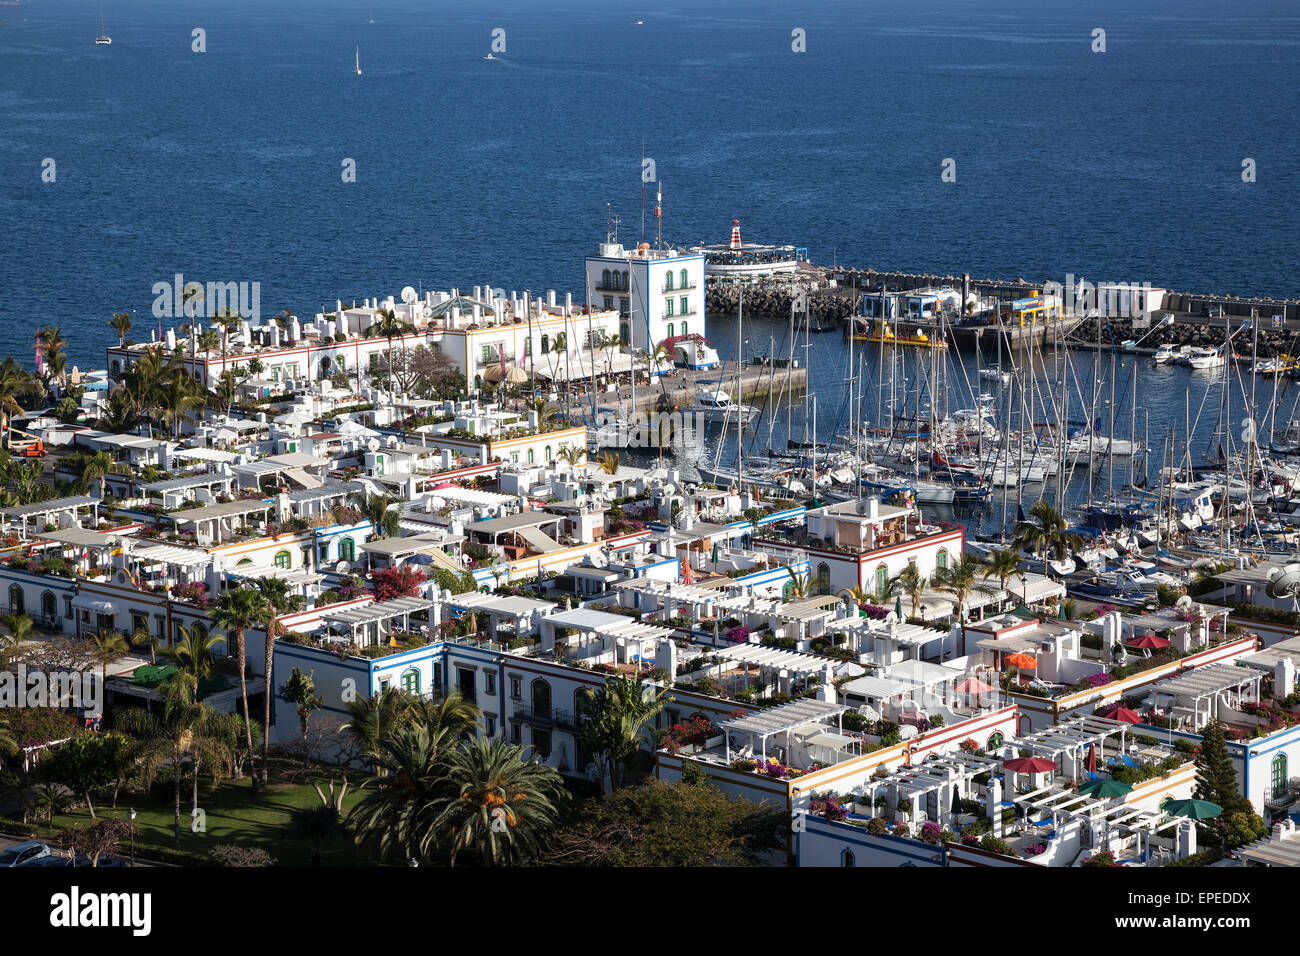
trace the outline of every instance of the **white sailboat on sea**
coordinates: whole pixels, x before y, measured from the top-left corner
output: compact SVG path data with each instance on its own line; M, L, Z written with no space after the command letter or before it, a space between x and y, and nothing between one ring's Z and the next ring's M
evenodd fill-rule
M359 64L359 47L357 47L355 57L355 71L356 75L362 75L362 71Z
M103 10L101 5L101 34L95 38L96 45L111 45L112 41L111 37L106 35L104 27Z

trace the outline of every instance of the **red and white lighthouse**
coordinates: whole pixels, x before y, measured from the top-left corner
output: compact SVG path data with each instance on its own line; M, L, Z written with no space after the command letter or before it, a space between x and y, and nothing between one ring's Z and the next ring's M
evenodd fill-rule
M729 248L732 250L741 251L743 248L740 231L740 224L738 219L733 219Z

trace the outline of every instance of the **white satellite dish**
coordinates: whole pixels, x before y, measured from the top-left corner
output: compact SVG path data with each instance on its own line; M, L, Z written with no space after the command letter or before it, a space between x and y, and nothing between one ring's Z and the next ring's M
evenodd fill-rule
M335 566L335 571L344 574L349 573L351 569L350 563L346 561L338 561Z
M414 288L410 286L406 286L401 290L400 295L403 302L409 304L418 300L418 294Z
M1175 603L1175 608L1182 612L1187 612L1192 608L1194 601L1189 595L1181 595Z
M1271 569L1268 574L1268 583L1266 587L1266 592L1271 598L1278 599L1290 598L1294 604L1300 603L1300 563L1292 563L1283 567Z
M890 625L897 623L899 619L895 611L890 610L883 619L885 624Z
M491 290L491 295L495 298L506 298L506 292L504 288L495 288Z
M378 451L381 447L381 443L378 438L372 437L367 440L367 449L372 452Z
M422 311L423 317L427 319L433 317L433 311L432 307L426 305Z

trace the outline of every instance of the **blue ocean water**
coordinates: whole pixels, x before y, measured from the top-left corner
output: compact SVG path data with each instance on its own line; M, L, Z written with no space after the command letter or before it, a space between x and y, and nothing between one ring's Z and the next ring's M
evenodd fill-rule
M8 349L29 362L33 330L49 322L63 327L73 363L102 366L111 311L136 310L138 335L151 324L152 285L179 272L194 280L261 282L261 311L315 312L323 302L395 293L403 285L581 290L582 258L603 235L611 202L628 241L641 232L641 156L653 157L664 188L664 235L673 242L722 241L734 216L750 240L806 244L816 261L983 275L1147 281L1174 289L1300 296L1300 239L1292 223L1300 179L1296 108L1300 101L1300 11L1291 0L1072 3L1053 0L920 0L678 3L373 0L111 0L103 5L111 46L95 46L100 5L82 0L36 0L0 10L0 322ZM495 27L506 30L507 50L497 61L483 60ZM807 31L807 53L791 52L792 29ZM207 53L191 52L193 28L206 30ZM1244 157L1256 160L1257 182L1241 182ZM956 160L957 182L941 182L943 159ZM1106 53L1091 52L1093 29L1106 30ZM343 159L356 160L356 183L341 182ZM43 159L56 161L57 182L41 182ZM357 46L364 74L352 71Z

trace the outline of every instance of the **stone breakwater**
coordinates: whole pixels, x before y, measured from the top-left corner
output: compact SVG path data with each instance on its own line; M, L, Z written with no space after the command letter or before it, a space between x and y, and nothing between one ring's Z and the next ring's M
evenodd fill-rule
M1133 328L1132 320L1111 318L1103 325L1100 338L1102 347L1107 349L1128 340L1141 341L1142 349L1153 349L1162 344L1216 348L1224 343L1223 319L1212 320L1216 325L1198 324L1194 319L1156 328ZM1295 354L1300 348L1295 331L1265 329L1261 327L1258 337L1258 354L1262 359L1281 354ZM1233 338L1233 350L1237 355L1248 358L1252 352L1253 334L1248 327L1236 332ZM1098 340L1095 321L1087 321L1071 337L1072 342L1085 346L1095 346ZM1241 321L1240 317L1230 317L1229 321L1235 330Z
M758 282L744 286L744 303L746 316L764 318L789 318L796 295L802 292L808 293L808 315L815 320L845 319L852 313L854 293L851 288L826 288L823 283L813 280L799 282L791 281ZM734 315L738 309L739 287L734 284L709 283L705 293L706 311L710 314Z

